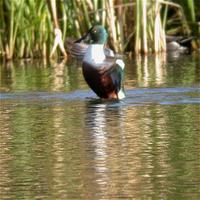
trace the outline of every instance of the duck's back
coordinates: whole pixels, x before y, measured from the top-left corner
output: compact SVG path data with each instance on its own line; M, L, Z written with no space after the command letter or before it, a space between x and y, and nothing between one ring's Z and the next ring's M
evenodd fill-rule
M82 68L84 77L87 83L90 87L100 98L109 99L119 99L124 98L123 82L124 70L124 65L123 61L118 59L112 58L106 58L105 55L100 55L102 54L97 52L95 53L88 49L86 54L84 58Z

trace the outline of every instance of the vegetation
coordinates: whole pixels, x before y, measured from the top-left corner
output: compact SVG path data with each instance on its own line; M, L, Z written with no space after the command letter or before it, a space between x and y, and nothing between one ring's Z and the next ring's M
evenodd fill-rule
M176 0L172 1L156 0L56 0L59 26L62 32L63 41L67 37L79 37L94 24L101 24L105 26L110 33L109 44L114 50L119 52L134 51L137 53L143 53L165 51L166 47L165 37L166 33L174 35L200 35L200 16L198 9L200 6L200 1L190 0ZM22 0L0 0L0 57L10 59L16 57L20 58L39 57L48 57L53 46L54 40L54 29L55 25L52 20L48 7L48 1ZM198 42L192 46L198 47ZM58 50L57 55L61 54Z

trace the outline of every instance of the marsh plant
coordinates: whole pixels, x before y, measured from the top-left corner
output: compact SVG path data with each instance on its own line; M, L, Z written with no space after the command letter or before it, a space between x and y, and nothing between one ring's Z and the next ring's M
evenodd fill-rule
M72 37L76 38L81 36L85 32L94 24L101 24L106 27L109 33L108 45L118 52L135 52L135 54L166 51L166 43L165 38L166 34L177 35L186 35L184 36L194 35L198 36L200 32L200 15L198 11L200 7L200 1L190 0L176 0L172 1L156 0L56 0L57 16L63 39L64 41L68 37ZM31 0L0 0L0 57L8 59L17 58L48 57L54 42L54 27L46 0L39 1ZM192 46L198 48L198 42ZM56 55L61 55L58 50Z

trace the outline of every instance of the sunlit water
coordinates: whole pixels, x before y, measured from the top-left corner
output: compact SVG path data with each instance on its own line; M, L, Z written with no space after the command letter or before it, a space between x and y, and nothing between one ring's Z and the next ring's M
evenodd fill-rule
M141 58L134 60L126 60L126 98L121 101L100 101L87 86L83 79L79 62L70 59L66 64L62 63L58 64L53 63L45 64L41 62L24 62L20 61L1 65L1 85L0 146L0 199L12 199L16 200L27 199L85 199L89 200L142 199L196 200L200 198L200 59L198 55L175 58L165 58L161 57Z

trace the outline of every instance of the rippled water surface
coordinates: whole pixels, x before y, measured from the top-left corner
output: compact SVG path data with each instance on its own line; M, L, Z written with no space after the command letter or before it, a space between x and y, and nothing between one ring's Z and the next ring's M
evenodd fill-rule
M200 59L198 55L175 58L152 57L126 60L126 78L125 85L127 97L121 101L100 101L87 86L83 79L79 62L70 59L67 63L44 63L40 61L30 62L17 61L12 63L1 64L0 129L0 199L49 199L85 199L89 200L144 199L196 200L200 198Z

